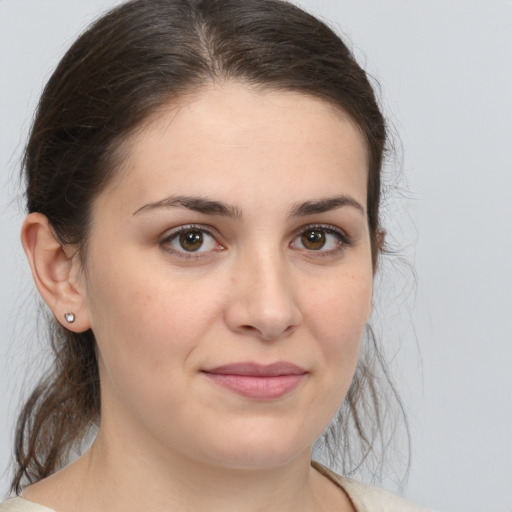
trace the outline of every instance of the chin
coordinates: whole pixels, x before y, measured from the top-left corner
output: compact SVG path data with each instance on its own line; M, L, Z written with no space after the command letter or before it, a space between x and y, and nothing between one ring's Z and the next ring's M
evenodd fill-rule
M314 433L308 436L305 429L299 430L296 425L294 429L284 429L274 425L265 425L260 422L251 422L253 423L241 432L226 431L226 435L216 439L215 436L209 436L209 446L203 446L203 460L209 464L235 470L267 470L283 466L300 456L310 457L312 445L316 437Z

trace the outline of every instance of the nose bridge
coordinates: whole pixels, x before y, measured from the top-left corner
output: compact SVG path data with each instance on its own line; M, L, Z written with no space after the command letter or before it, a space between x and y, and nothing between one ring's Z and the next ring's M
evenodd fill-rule
M278 338L292 331L302 321L293 284L290 268L284 254L270 242L243 254L239 263L239 270L238 289L236 294L238 303L234 306L239 310L235 320L239 329L253 332L268 340Z
M249 268L252 268L252 278L251 280L253 291L252 295L256 306L265 308L265 305L275 302L284 304L290 297L292 293L288 276L288 271L281 255L267 250L255 253L252 263Z

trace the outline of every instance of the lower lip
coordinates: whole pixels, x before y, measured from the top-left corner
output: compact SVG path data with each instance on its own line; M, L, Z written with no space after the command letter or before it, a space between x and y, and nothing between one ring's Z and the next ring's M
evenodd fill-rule
M254 399L263 400L267 400L279 398L285 396L297 387L305 376L305 374L297 374L264 377L260 376L205 373L209 378L218 384L242 396Z

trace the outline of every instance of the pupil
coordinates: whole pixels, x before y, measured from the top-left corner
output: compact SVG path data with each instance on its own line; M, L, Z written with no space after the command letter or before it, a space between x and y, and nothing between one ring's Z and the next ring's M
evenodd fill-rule
M326 240L325 239L325 234L322 232L311 230L313 231L308 231L303 234L301 238L302 238L302 242L305 247L309 249L317 250L322 248L325 244Z
M202 246L203 240L203 236L201 232L197 231L188 231L180 234L180 243L182 247L186 250L191 251L196 251Z

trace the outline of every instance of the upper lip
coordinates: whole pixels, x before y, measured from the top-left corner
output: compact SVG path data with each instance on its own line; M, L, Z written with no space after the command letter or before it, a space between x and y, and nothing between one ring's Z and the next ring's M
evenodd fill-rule
M223 365L209 369L203 370L206 373L226 375L257 376L255 377L274 377L286 375L301 375L307 373L304 369L294 364L287 362L278 362L271 364L264 364L249 362L242 362Z

